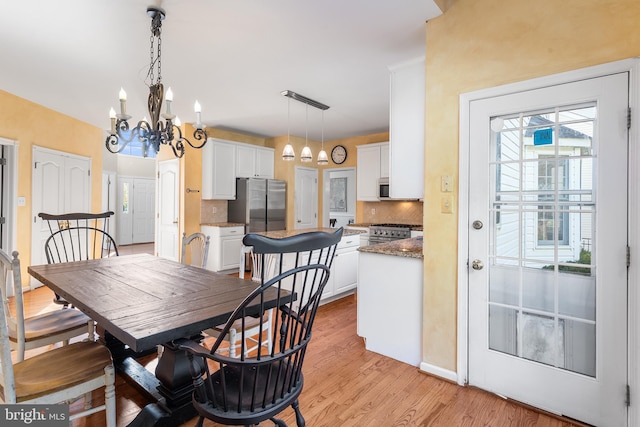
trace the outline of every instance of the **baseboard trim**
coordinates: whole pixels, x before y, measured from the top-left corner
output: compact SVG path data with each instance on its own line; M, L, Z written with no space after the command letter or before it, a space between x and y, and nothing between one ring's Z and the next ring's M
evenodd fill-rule
M458 376L456 372L439 367L425 362L422 362L419 367L420 370L424 372L444 379L458 384Z

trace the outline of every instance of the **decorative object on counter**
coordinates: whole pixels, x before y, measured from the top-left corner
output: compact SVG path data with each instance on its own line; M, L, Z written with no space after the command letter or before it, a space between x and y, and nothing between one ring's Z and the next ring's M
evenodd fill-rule
M157 154L160 149L161 144L170 146L175 156L179 158L184 155L185 142L194 148L200 149L205 145L208 136L201 121L201 106L196 99L194 109L196 116L195 130L193 136L198 141L203 141L199 144L193 145L190 140L184 137L180 128L181 123L178 117L171 112L171 103L174 97L170 87L165 95L161 72L161 26L166 14L163 9L151 5L147 9L147 14L151 18L150 61L147 77L149 84L148 108L151 118L149 122L145 118L139 121L136 126L130 129L128 120L132 117L126 113L126 92L122 88L119 95L120 103L120 113L116 114L112 107L109 114L111 123L110 133L106 139L106 148L113 153L120 153L133 141L138 141L142 146L143 156L148 157L150 148ZM166 113L161 114L163 96L166 103ZM160 121L160 115L165 121ZM157 76L155 73L157 67Z
M326 105L302 95L301 95L289 90L281 91L281 95L288 97L288 138L287 143L283 149L282 158L284 160L290 161L295 159L295 153L291 144L290 143L290 98L306 104L306 129L305 146L301 153L301 162L310 162L312 159L312 153L308 145L308 106L310 105L323 111L329 109L330 107ZM318 164L326 164L319 153ZM326 157L323 147L321 152Z
M345 147L341 145L336 145L332 150L331 154L332 160L335 164L340 164L344 163L347 157L347 152Z

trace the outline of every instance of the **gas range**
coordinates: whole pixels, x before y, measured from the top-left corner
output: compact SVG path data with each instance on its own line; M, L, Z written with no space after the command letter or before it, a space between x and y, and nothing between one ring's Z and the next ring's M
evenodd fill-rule
M372 245L374 244L388 242L396 240L410 238L411 236L411 228L419 227L418 225L402 224L393 224L385 223L383 224L372 224L369 228L369 244Z

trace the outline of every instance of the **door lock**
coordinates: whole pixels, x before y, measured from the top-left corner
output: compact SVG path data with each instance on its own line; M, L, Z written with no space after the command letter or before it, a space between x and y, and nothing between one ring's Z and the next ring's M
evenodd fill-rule
M472 225L474 229L479 230L483 228L483 224L482 221L478 220L474 220L476 221L473 221Z
M472 261L472 268L475 270L482 270L484 266L484 265L481 260L476 259Z

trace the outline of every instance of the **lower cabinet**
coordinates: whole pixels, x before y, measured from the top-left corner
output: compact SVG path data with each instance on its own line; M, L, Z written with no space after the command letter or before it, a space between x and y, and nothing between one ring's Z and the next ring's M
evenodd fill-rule
M343 236L338 245L331 269L329 279L324 289L321 299L322 302L328 302L342 297L354 292L358 284L358 263L360 240L360 236L356 234L352 235ZM286 254L283 263L283 268L287 270L294 267L295 262L295 255L291 254ZM291 290L291 283L285 281L284 287ZM302 261L307 264L307 259Z
M206 266L207 269L215 272L233 270L238 270L240 263L240 257L242 244L242 240L244 236L244 226L233 226L229 227L211 226L202 226L201 229L204 234L210 236L210 244Z
M329 279L322 296L322 300L331 299L349 291L356 289L358 282L358 263L360 240L360 235L343 236L338 246L333 262Z

